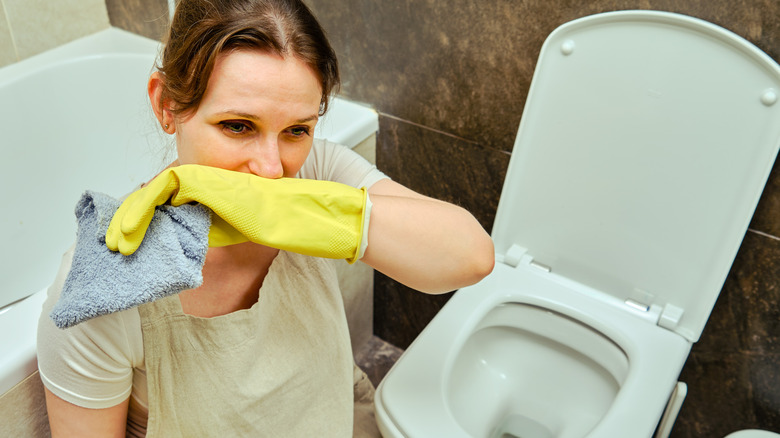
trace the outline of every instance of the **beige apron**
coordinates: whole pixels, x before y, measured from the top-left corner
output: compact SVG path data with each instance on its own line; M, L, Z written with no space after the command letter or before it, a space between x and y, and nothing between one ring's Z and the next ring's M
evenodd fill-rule
M148 438L238 437L353 437L353 411L355 436L378 436L369 399L373 398L373 387L363 373L354 368L346 319L335 273L326 260L281 251L270 268L260 292L259 301L252 308L213 318L198 318L183 313L178 296L172 296L138 307L141 319L148 389L149 414L146 433Z

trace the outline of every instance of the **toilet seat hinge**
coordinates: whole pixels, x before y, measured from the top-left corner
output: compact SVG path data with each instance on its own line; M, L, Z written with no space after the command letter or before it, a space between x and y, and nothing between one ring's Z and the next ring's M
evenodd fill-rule
M552 270L550 266L541 263L535 260L531 260L529 264L531 266L537 269L548 273Z
M508 250L505 255L503 259L504 263L512 267L517 267L522 259L527 253L527 248L522 247L514 243Z
M669 303L666 303L662 311L658 321L658 325L662 327L673 331L677 328L682 317L684 313L684 309L681 308Z
M633 309L643 312L647 312L650 310L650 306L646 304L630 298L629 298L624 301L626 305Z
M548 273L552 270L550 266L541 263L535 260L532 255L528 254L528 249L514 243L507 251L503 257L503 263L512 267L517 267L522 263L529 266Z

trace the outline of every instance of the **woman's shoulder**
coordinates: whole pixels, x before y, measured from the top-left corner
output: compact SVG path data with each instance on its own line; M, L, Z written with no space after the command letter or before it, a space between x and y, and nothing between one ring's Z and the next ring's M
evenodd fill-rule
M57 275L47 291L47 298L42 307L39 324L39 329L55 337L71 337L86 335L93 339L98 339L102 333L110 339L115 337L117 341L141 339L140 318L137 307L92 318L67 329L61 329L56 326L49 316L56 303L60 299L67 276L71 268L74 254L74 246L73 246L63 254L60 266ZM39 342L43 340L39 335Z
M115 360L126 361L132 365L143 364L143 354L140 318L137 307L89 319L66 329L59 329L49 315L62 294L64 279L67 274L72 257L72 249L63 255L63 261L56 279L49 288L47 298L42 307L38 328L38 338L39 356L44 356L54 350L57 355L62 355L68 348L77 348L88 354L96 356L104 355L111 356Z
M311 150L300 171L297 177L308 179L324 180L332 172L332 168L337 165L339 160L344 158L344 153L350 151L347 147L316 137L313 141Z
M50 390L64 399L83 406L91 400L103 400L120 398L129 391L127 383L132 381L133 368L143 367L143 348L139 312L135 308L90 319L67 329L58 328L49 315L60 295L73 255L72 247L63 257L59 272L49 289L47 299L42 307L38 328L38 364L42 379ZM91 407L106 407L95 405Z
M359 154L348 147L322 139L315 139L310 153L298 175L299 178L333 181L356 187L369 187L381 179L388 178L385 174L378 170L375 165Z

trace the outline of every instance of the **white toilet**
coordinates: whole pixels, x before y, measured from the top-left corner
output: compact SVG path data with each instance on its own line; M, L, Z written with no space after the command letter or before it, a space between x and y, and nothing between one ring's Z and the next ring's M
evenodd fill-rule
M494 271L479 284L459 290L409 348L379 386L375 399L378 423L383 436L418 438L621 438L667 436L687 390L677 379L693 343L698 340L738 249L777 154L780 137L780 67L752 44L717 26L685 16L651 11L625 11L595 15L564 24L550 35L542 49L511 158L492 233L498 258Z

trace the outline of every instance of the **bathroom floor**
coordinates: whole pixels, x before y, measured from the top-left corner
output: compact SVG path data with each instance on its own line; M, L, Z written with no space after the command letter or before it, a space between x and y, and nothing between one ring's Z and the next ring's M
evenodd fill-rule
M367 375L375 387L376 387L393 365L399 358L403 352L403 350L375 336L373 336L355 356L356 363Z

